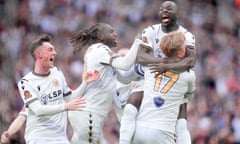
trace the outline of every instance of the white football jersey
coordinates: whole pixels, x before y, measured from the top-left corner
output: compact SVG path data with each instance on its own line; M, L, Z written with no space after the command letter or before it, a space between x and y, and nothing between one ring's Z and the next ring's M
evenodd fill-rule
M137 116L138 122L136 123L144 125L147 127L158 129L175 133L175 127L180 105L184 102L184 94L189 93L193 93L195 90L195 79L196 79L194 71L191 70L180 73L173 71L169 71L160 75L155 78L155 74L151 73L149 69L146 69L145 72L144 95L140 109L138 117Z
M109 47L101 43L98 43L91 46L90 46L86 52L84 59L84 72L91 71L96 69L99 71L100 75L99 79L89 84L85 93L83 96L86 100L87 104L84 110L86 111L95 113L100 115L106 117L109 111L113 101L113 95L115 94L116 90L116 80L115 69L111 66L107 64L103 64L102 62L104 62L110 59L113 53Z
M144 75L145 82L144 85L144 95L140 109L139 114L137 118L138 119L137 124L139 124L151 128L158 129L170 132L175 133L175 129L177 117L179 112L179 108L182 103L187 102L184 98L184 94L189 93L193 93L195 90L195 81L196 77L194 71L191 70L180 73L173 71L169 71L155 77L155 74L150 71L148 67L144 67L145 74ZM149 27L144 30L142 34L142 40L152 46L153 51L152 52L155 57L165 57L161 50L159 46L160 46L160 42L162 37L168 33L163 32L161 28L161 24L157 24ZM185 44L195 47L195 37L183 27L179 25L179 29L176 31L182 31L185 35Z
M142 35L142 40L146 43L147 43L152 47L153 51L152 51L154 56L159 57L163 57L163 52L162 54L160 47L159 49L161 39L163 36L167 34L168 33L163 32L161 26L161 24L157 24L146 28L146 29L143 30ZM182 32L185 34L185 44L188 45L193 46L195 49L195 38L193 34L188 31L183 27L180 25L177 31Z
M64 77L61 71L55 67L52 67L48 75L42 76L44 75L38 75L32 72L29 73L21 79L18 83L18 88L21 96L24 101L26 107L32 102L36 100L40 101L41 105L56 105L65 103L63 96L70 93L71 89L68 87ZM26 108L27 113L27 120L26 124L25 137L26 141L31 140L60 140L66 141L67 137L66 133L67 121L67 112L63 112L56 114L52 115L40 116L36 116L30 108Z

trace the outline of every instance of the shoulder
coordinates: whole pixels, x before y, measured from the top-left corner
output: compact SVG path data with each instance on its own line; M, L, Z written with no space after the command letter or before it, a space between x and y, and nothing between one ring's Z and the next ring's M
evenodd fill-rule
M161 27L161 24L153 24L155 25L151 25L147 27L143 30L143 33L152 32L158 31Z
M186 32L185 35L185 44L187 45L194 46L194 48L196 43L195 36L190 32Z
M25 83L23 82L28 83L35 77L32 72L30 72L27 74L18 81L18 84L22 84Z
M179 31L180 31L184 33L185 35L185 37L196 37L192 34L194 33L192 33L186 29L186 28L181 25L180 24Z
M87 53L91 55L95 55L97 56L100 55L98 56L103 55L110 53L112 53L112 51L109 46L106 45L102 43L97 43L92 45L91 45L88 50Z
M62 72L61 68L55 66L51 68L50 71L52 73L61 72L62 74Z
M180 25L179 31L183 32L185 36L185 44L188 45L195 46L195 45L196 41L195 43L196 39L195 41L195 36L189 31L187 29Z
M109 47L103 43L94 43L96 44L92 44L89 48L90 49L109 49Z

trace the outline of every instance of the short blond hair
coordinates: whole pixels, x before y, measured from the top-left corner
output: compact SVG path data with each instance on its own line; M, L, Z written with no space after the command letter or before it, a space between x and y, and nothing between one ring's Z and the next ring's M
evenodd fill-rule
M165 56L170 57L174 57L172 56L176 55L176 53L181 47L184 44L185 40L185 36L183 32L179 32L176 31L172 32L171 32L162 37L160 44L160 48Z

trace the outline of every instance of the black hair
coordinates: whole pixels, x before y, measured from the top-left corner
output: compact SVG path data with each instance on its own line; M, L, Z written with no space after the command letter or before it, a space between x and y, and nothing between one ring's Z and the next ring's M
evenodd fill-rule
M36 59L35 54L34 53L36 49L40 47L43 43L44 42L50 42L51 44L52 40L52 37L50 35L46 34L43 34L41 35L35 40L30 44L29 49L31 54L35 61Z
M102 27L106 25L105 23L98 23L88 28L83 29L79 30L79 32L77 34L73 35L74 36L70 39L72 46L73 44L74 49L73 53L75 54L76 53L80 51L80 50L84 50L85 51L88 46L92 44L100 41L99 36L99 32L104 28Z

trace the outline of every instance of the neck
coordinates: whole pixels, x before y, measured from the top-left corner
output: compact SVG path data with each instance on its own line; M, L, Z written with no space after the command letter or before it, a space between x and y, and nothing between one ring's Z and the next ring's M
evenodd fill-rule
M170 33L168 32L176 31L179 27L179 25L175 23L176 24L172 24L171 26L171 24L166 26L162 25L161 24L162 30L166 33Z
M50 71L49 67L46 67L42 65L40 65L37 63L35 63L33 72L36 74L41 75L46 75L50 73Z

